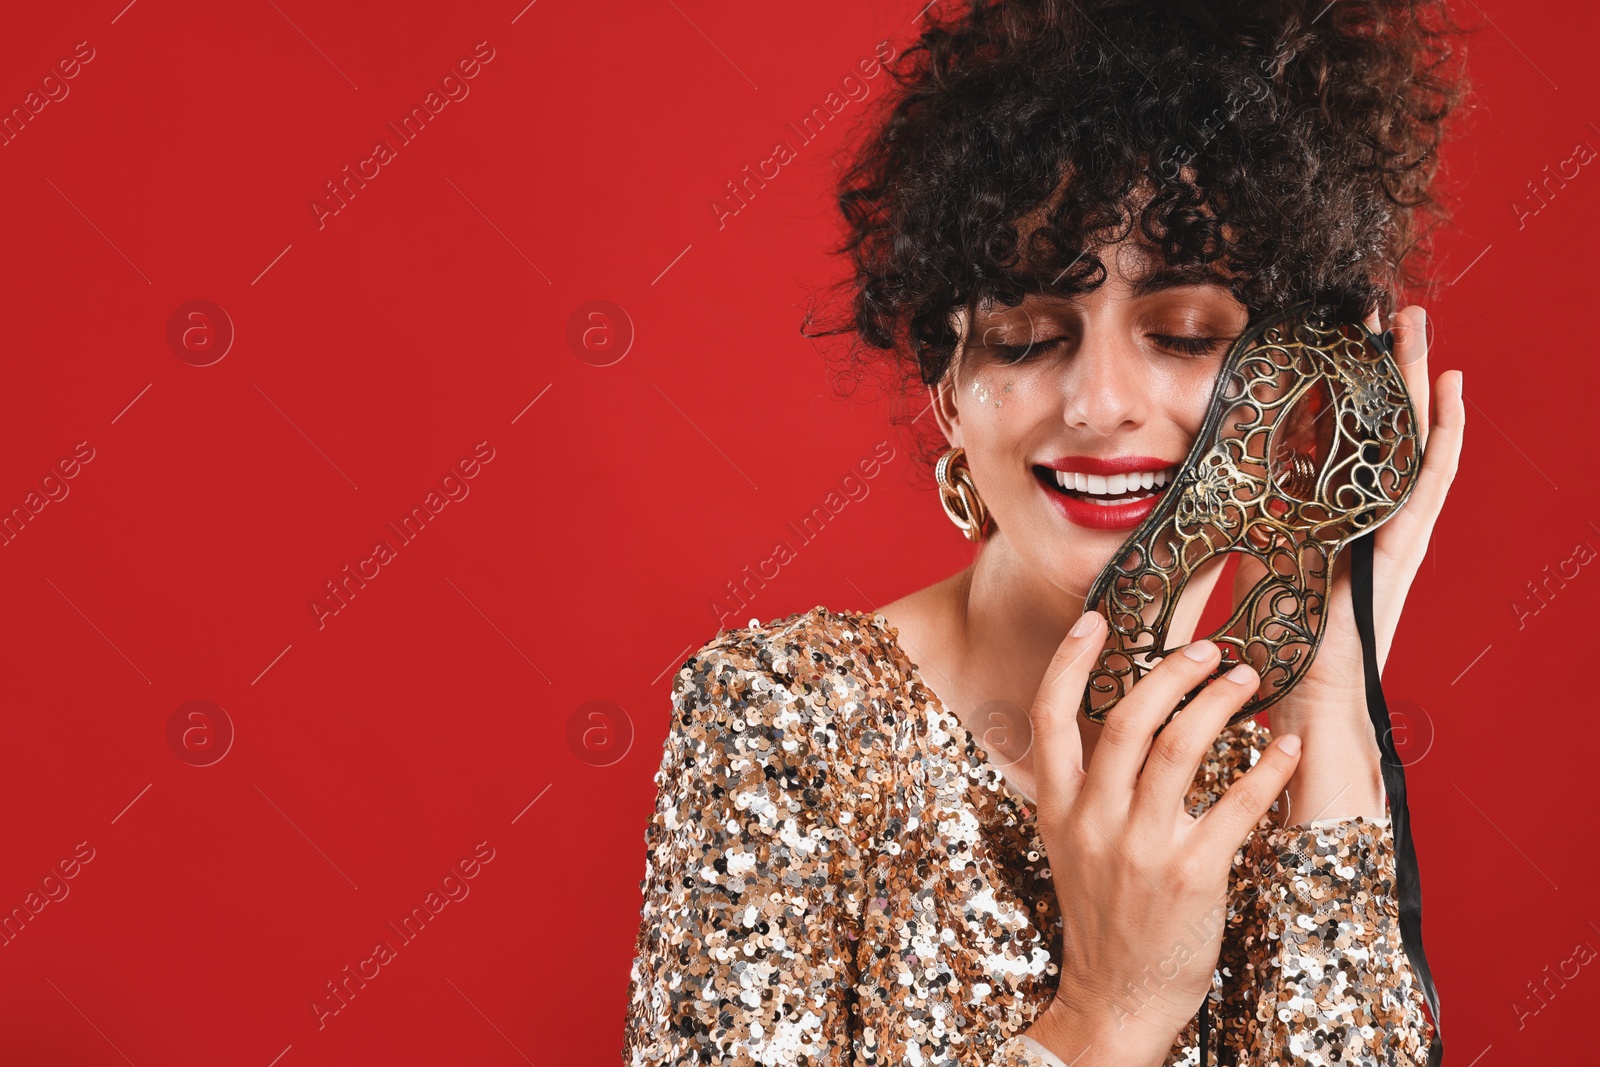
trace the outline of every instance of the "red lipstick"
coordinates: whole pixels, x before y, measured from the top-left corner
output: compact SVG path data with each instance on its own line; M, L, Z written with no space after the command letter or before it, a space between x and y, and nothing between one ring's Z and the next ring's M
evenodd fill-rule
M1122 530L1134 528L1154 510L1166 487L1151 487L1142 498L1115 504L1098 503L1094 494L1062 489L1052 471L1068 471L1088 475L1104 476L1140 472L1175 471L1181 462L1146 456L1119 455L1110 457L1068 456L1049 460L1033 467L1034 476L1053 505L1074 525L1096 530Z
M1123 455L1107 457L1069 456L1043 461L1039 465L1055 470L1070 471L1088 474L1107 475L1148 471L1155 472L1177 467L1182 460L1167 460L1146 456Z

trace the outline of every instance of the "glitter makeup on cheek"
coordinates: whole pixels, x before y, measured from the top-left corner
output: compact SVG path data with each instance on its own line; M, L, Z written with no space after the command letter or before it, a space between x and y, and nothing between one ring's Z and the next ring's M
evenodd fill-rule
M1003 397L1011 394L1014 390L1014 381L1008 378L1000 390L1000 396L996 396L982 376L974 377L970 387L970 391L980 404L992 402L996 408L1003 406L1004 402Z

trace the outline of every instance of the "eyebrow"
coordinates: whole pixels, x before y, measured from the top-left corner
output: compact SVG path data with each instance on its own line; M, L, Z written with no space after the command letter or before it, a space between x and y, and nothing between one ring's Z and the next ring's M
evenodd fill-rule
M1228 283L1221 275L1203 268L1182 269L1169 267L1160 267L1146 273L1133 282L1132 289L1134 297L1143 297L1176 288L1200 286L1211 286L1227 289Z

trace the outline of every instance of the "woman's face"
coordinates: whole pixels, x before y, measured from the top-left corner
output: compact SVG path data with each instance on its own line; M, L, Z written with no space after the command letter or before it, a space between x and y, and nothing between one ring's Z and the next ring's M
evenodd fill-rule
M1080 599L1135 525L1153 510L1200 428L1223 357L1247 325L1248 311L1223 284L1176 277L1143 246L1124 242L1101 252L1109 276L1095 291L1075 297L1031 296L1016 308L979 307L964 326L964 342L949 373L934 391L934 410L949 441L965 449L975 483L1008 549L1033 573Z

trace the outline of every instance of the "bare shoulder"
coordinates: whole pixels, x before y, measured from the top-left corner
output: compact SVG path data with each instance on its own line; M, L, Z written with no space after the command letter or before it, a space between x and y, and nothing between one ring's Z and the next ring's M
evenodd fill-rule
M877 611L896 632L902 648L913 657L928 657L942 661L946 658L952 631L951 623L958 613L962 589L970 577L970 571L966 569L881 606Z

